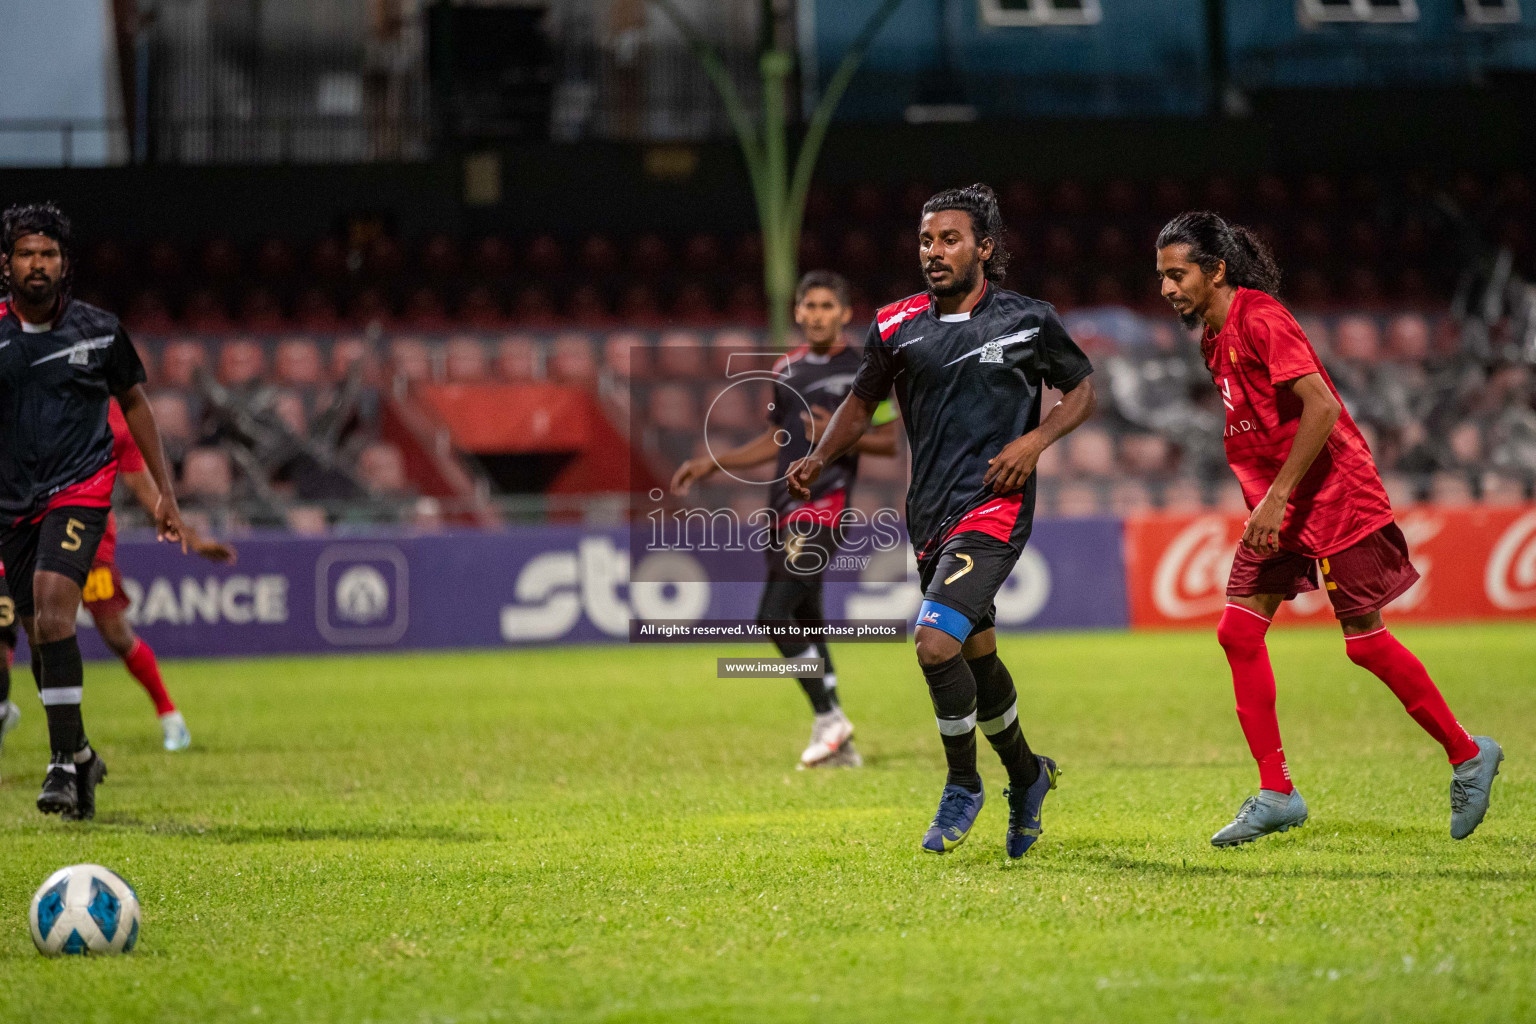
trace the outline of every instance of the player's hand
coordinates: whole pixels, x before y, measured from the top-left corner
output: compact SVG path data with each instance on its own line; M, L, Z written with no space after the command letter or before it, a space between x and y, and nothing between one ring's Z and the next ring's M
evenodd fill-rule
M1265 555L1273 555L1279 552L1279 534L1284 520L1286 500L1268 493L1249 516L1241 542L1252 551Z
M1014 492L1022 488L1027 479L1034 471L1042 449L1031 432L1011 442L996 456L989 461L983 484L991 486L993 492L1000 495Z
M162 491L156 506L154 515L158 541L169 541L175 543L180 543L183 553L188 553L188 543L185 529L175 497Z
M238 553L233 545L202 537L192 525L184 523L182 528L186 544L193 553L217 564L234 565L238 558Z
M694 481L703 481L716 472L718 467L712 458L701 456L689 460L683 463L673 475L670 486L672 493L679 496L686 495Z
M801 501L811 500L810 489L824 469L824 461L819 457L812 454L799 459L790 466L786 476L786 484L791 495Z
M831 419L832 413L819 406L811 406L809 413L802 412L800 417L805 429L806 439L814 446L823 435Z

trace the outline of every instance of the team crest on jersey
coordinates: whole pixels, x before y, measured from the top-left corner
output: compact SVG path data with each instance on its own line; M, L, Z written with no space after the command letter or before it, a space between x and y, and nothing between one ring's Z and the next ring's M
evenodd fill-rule
M90 361L90 353L89 349L81 347L77 347L70 350L68 360L69 364L79 366L88 365Z
M995 340L984 344L978 356L979 363L994 363L1001 364L1003 360L1004 341L1000 340Z

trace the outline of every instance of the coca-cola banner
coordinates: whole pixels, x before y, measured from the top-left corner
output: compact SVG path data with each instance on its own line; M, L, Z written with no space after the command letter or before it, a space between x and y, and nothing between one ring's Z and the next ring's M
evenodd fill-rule
M1399 512L1398 519L1422 579L1389 607L1393 620L1430 621L1536 617L1536 507L1452 509L1417 505ZM1126 567L1131 625L1137 628L1213 624L1221 614L1229 570L1246 521L1245 513L1138 517L1125 524ZM1278 618L1323 622L1333 619L1327 595L1319 589L1286 603Z

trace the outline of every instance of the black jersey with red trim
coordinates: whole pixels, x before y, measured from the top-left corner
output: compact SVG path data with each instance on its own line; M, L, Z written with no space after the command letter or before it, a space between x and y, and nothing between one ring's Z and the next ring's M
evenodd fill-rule
M894 387L912 454L911 479L907 499L908 530L919 559L931 555L945 538L958 530L981 530L1022 550L1032 526L1037 478L1032 473L1019 493L998 497L983 482L989 463L1007 444L1039 426L1043 387L1069 392L1093 372L1090 361L1070 337L1053 306L989 284L968 317L941 319L928 294L917 295L878 310L852 392L866 402L881 402Z
M769 422L789 435L779 449L776 477L769 490L772 507L781 517L803 504L789 495L785 478L790 465L812 451L801 416L815 406L832 413L847 396L861 365L861 353L856 346L846 345L839 352L819 356L807 346L802 346L783 357L774 366L775 378ZM825 468L812 488L809 504L813 506L829 496L850 491L857 475L859 456L856 449Z
M10 524L42 512L57 493L96 477L113 462L113 437L109 421L110 399L147 380L143 363L115 315L83 302L67 301L48 331L26 331L13 308L0 315L0 523Z

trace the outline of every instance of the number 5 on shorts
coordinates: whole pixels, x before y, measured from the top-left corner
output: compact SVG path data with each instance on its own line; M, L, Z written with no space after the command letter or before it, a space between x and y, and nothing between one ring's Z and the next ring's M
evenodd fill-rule
M66 539L60 543L63 550L72 552L81 549L84 540L80 535L80 531L85 529L85 524L72 518L67 521L65 531Z

